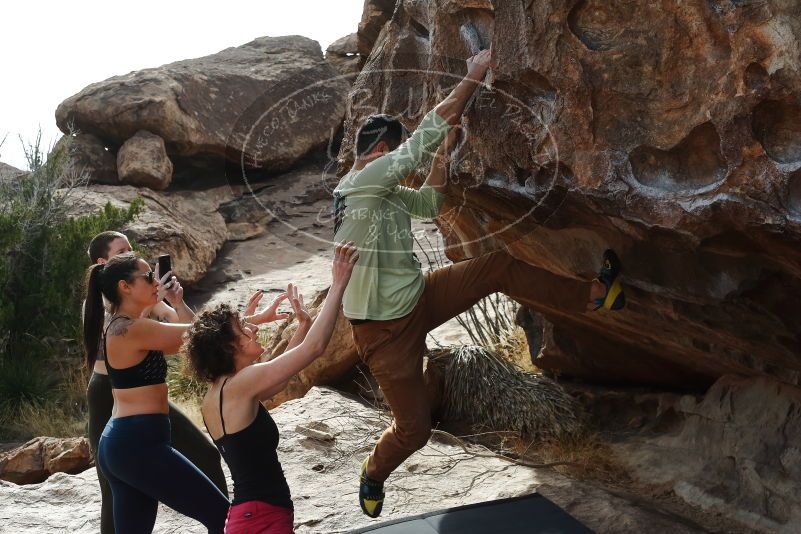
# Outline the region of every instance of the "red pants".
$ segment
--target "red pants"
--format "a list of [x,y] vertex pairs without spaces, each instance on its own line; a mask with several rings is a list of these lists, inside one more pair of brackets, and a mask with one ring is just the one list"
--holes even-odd
[[284,507],[272,505],[261,501],[249,501],[230,507],[225,526],[224,534],[294,534],[293,525],[294,515],[292,510]]

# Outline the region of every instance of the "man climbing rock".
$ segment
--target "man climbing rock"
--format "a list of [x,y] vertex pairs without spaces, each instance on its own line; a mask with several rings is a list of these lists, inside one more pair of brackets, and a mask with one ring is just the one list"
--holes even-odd
[[[370,116],[357,132],[355,142],[356,162],[334,191],[336,241],[353,241],[361,253],[343,300],[344,313],[352,325],[353,337],[361,359],[368,365],[395,417],[361,467],[359,499],[361,508],[370,517],[380,516],[384,498],[383,482],[408,456],[425,445],[431,434],[431,409],[425,390],[422,364],[427,333],[470,307],[484,297],[498,291],[535,308],[545,306],[566,313],[584,313],[590,305],[617,310],[626,304],[618,278],[620,264],[613,251],[606,251],[599,275],[592,283],[560,277],[516,259],[503,249],[424,274],[412,250],[411,218],[435,218],[440,212],[446,187],[446,155],[455,137],[452,127],[459,124],[466,105],[490,67],[491,51],[483,51],[467,60],[467,75],[440,104],[427,114],[409,139],[402,143],[404,128],[398,120],[386,115]],[[418,190],[402,186],[398,183],[418,167],[433,150],[438,150],[424,185]]]

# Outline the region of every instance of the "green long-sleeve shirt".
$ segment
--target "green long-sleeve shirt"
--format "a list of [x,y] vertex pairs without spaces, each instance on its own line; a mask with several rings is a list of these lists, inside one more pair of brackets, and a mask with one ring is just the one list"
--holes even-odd
[[412,252],[414,242],[411,229],[411,218],[435,218],[438,214],[445,197],[427,184],[417,190],[399,185],[400,180],[407,176],[436,151],[449,129],[448,123],[434,111],[430,111],[423,119],[413,134],[395,150],[369,163],[361,171],[352,171],[342,177],[334,192],[337,226],[335,242],[353,241],[359,249],[359,258],[343,298],[344,315],[351,319],[388,320],[404,316],[412,310],[423,291],[424,283],[419,262]]

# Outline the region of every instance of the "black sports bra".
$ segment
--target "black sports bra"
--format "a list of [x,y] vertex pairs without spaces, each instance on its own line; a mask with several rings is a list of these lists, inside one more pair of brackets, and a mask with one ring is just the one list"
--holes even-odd
[[166,383],[167,366],[163,351],[150,351],[142,361],[128,368],[118,369],[113,368],[108,358],[106,346],[106,337],[108,329],[115,320],[123,317],[130,320],[130,318],[121,315],[112,318],[103,333],[103,348],[109,378],[113,389],[127,389],[157,384]]

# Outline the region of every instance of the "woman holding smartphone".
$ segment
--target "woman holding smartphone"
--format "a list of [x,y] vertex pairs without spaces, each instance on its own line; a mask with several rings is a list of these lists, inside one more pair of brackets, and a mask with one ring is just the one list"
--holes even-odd
[[[291,377],[310,364],[325,351],[335,326],[343,294],[359,256],[352,242],[337,245],[332,270],[332,282],[324,306],[301,343],[271,361],[255,364],[264,351],[256,336],[258,327],[241,320],[238,314],[225,305],[200,314],[189,331],[186,349],[192,366],[198,377],[212,383],[202,402],[201,411],[208,430],[230,469],[234,484],[234,496],[225,527],[225,534],[289,534],[293,532],[293,508],[289,489],[276,453],[279,437],[277,426],[261,403],[282,390]],[[302,302],[294,288],[290,288],[288,299],[295,310]]]
[[[114,526],[117,534],[152,532],[159,502],[203,523],[211,534],[223,532],[229,502],[223,493],[193,464],[171,447],[166,378],[167,367],[164,355],[178,352],[189,324],[166,324],[142,316],[144,310],[157,304],[159,289],[158,280],[146,261],[134,253],[123,253],[110,258],[106,263],[91,265],[87,274],[84,326],[84,342],[88,361],[94,362],[102,346],[114,401],[113,411],[99,441],[96,461],[112,487]],[[104,329],[104,297],[110,305],[108,320]]]
[[[170,402],[168,415],[170,421],[171,445],[208,476],[217,487],[227,496],[227,487],[219,452],[204,433],[175,405]],[[92,453],[96,458],[101,435],[112,414],[114,401],[105,361],[102,342],[97,354],[87,361],[88,368],[92,371],[87,387],[88,433]],[[175,277],[164,276],[159,286],[161,298],[157,304],[144,310],[143,316],[165,323],[191,323],[194,319],[194,313],[183,300],[183,288]],[[105,264],[113,257],[133,250],[127,236],[119,232],[105,230],[91,240],[87,252],[91,263]],[[96,461],[96,467],[101,493],[100,534],[114,534],[112,495],[110,486]],[[265,322],[282,318],[275,314],[271,316],[264,312],[260,314],[251,311],[245,313],[252,316],[252,323]],[[171,270],[166,265],[156,270],[169,276]],[[258,304],[258,294],[251,298],[251,310]],[[110,303],[104,302],[107,315],[110,307]]]

